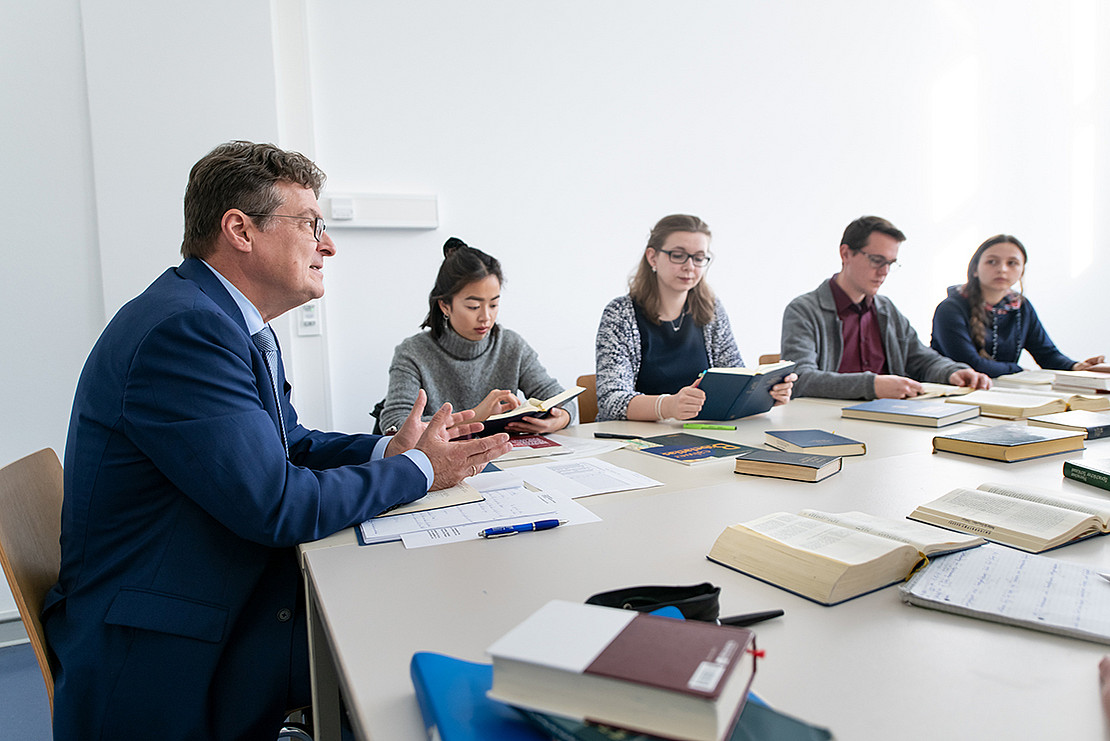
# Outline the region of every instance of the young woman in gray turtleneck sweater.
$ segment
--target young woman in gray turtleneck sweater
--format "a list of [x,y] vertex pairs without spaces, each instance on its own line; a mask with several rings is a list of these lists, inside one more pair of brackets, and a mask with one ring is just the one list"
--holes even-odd
[[[427,330],[408,338],[396,347],[389,373],[389,388],[379,421],[383,431],[402,424],[422,387],[427,392],[426,418],[447,401],[457,410],[474,409],[476,422],[518,406],[517,389],[527,397],[545,399],[565,389],[547,373],[535,352],[520,335],[496,323],[503,278],[499,261],[453,237],[444,244],[444,259],[429,298],[429,312],[421,326]],[[510,432],[550,433],[568,426],[577,407],[572,400],[565,409],[556,408],[544,419],[531,418],[507,425]]]

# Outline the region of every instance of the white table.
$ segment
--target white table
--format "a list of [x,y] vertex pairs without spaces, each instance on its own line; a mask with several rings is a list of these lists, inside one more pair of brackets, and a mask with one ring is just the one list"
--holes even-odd
[[[893,587],[832,607],[824,607],[707,561],[705,555],[724,527],[774,511],[796,512],[808,506],[831,511],[856,510],[902,518],[917,505],[960,485],[973,487],[988,480],[1039,485],[1097,496],[1099,490],[1061,479],[1062,455],[1011,464],[929,452],[932,429],[840,419],[838,405],[801,399],[758,418],[739,421],[736,433],[701,433],[758,445],[764,430],[803,427],[833,429],[869,443],[866,457],[846,458],[842,472],[816,484],[735,475],[729,461],[690,467],[623,449],[604,458],[666,482],[665,487],[580,499],[603,521],[512,538],[406,550],[397,542],[360,548],[349,531],[304,547],[304,562],[313,615],[313,657],[321,689],[318,698],[318,738],[327,739],[336,699],[328,681],[338,681],[359,737],[387,740],[423,738],[422,723],[407,670],[413,652],[425,650],[483,662],[487,646],[551,598],[582,601],[595,592],[640,584],[692,584],[707,580],[721,586],[722,615],[783,607],[785,617],[756,626],[760,648],[767,650],[753,687],[774,706],[830,728],[842,739],[1029,738],[1098,738],[1103,726],[1097,691],[1097,662],[1108,647],[908,606]],[[1050,557],[1110,567],[1110,542],[1097,538],[1050,552]],[[578,428],[577,435],[603,429],[662,434],[667,426],[637,423],[608,423]],[[1092,441],[1083,456],[1110,458],[1110,441]]]

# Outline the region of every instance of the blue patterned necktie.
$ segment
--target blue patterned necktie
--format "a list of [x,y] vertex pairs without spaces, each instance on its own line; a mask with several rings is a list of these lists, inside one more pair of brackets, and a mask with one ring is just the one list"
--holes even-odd
[[278,356],[276,340],[270,327],[266,324],[261,330],[251,336],[252,341],[263,356],[268,371],[272,389],[274,394],[278,416],[278,425],[283,445],[288,457],[288,445],[282,412],[281,397],[278,387],[276,368],[278,361]]

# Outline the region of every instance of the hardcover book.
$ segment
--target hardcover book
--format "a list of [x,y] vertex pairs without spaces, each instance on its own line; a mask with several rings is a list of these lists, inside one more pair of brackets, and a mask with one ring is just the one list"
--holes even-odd
[[1110,503],[1103,500],[1008,484],[986,483],[975,489],[958,488],[933,501],[920,505],[909,515],[911,519],[953,530],[974,534],[998,543],[1031,552],[1040,552],[1069,544],[1075,541],[1110,531]]
[[798,430],[769,430],[765,432],[765,443],[770,446],[785,451],[799,453],[809,453],[830,456],[847,456],[862,455],[866,453],[865,443],[840,435],[820,429],[800,429]]
[[493,660],[493,684],[489,697],[512,705],[571,718],[582,718],[635,731],[691,741],[721,741],[729,736],[742,710],[755,669],[754,634],[746,629],[698,621],[681,621],[632,611],[554,600],[540,609],[488,648]]
[[642,452],[688,465],[694,465],[724,458],[733,458],[742,452],[756,449],[750,446],[727,442],[689,433],[672,433],[642,439],[650,445],[638,448]]
[[1084,434],[1079,432],[1022,425],[1011,423],[933,437],[934,452],[939,451],[953,452],[971,456],[1011,462],[1060,453],[1084,449]]
[[776,513],[725,528],[707,555],[710,560],[794,593],[823,605],[833,605],[904,580],[926,557],[981,545],[985,542],[982,537],[962,535],[957,536],[938,528],[902,520],[891,520],[859,512],[829,513],[804,509],[800,514]]
[[1081,410],[1075,410],[1052,414],[1030,417],[1027,423],[1032,426],[1037,426],[1083,432],[1088,440],[1097,439],[1110,436],[1110,414]]
[[842,461],[841,457],[802,453],[796,453],[779,450],[765,450],[753,448],[737,454],[735,468],[736,473],[804,481],[817,482],[841,471]]
[[1072,388],[1078,388],[1087,391],[1110,391],[1110,373],[1102,371],[1085,370],[1079,371],[1055,371],[1055,383]]
[[961,407],[941,401],[932,401],[884,399],[877,399],[841,409],[844,418],[850,418],[933,427],[942,427],[977,417],[979,413],[978,407]]
[[1106,490],[1110,491],[1110,460],[1084,460],[1065,461],[1063,465],[1063,475],[1068,478]]
[[980,389],[959,397],[953,397],[946,400],[949,404],[978,406],[981,415],[1009,419],[1025,419],[1032,416],[1066,411],[1068,407],[1066,399],[1061,396],[1055,396],[1047,393],[1027,392],[999,389]]
[[511,422],[520,421],[527,417],[538,418],[548,417],[552,409],[563,406],[584,392],[585,388],[578,386],[574,386],[545,400],[529,399],[515,409],[499,414],[493,415],[482,421],[483,429],[474,436],[483,437],[505,431],[506,425]]
[[706,371],[699,380],[698,386],[707,396],[700,414],[694,419],[705,420],[730,420],[767,412],[773,406],[774,400],[770,394],[771,387],[779,383],[794,370],[795,364],[789,361],[782,361],[751,368],[712,368]]

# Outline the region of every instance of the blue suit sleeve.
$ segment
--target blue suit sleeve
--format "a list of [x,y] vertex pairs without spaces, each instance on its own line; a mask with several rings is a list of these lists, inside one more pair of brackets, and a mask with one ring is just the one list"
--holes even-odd
[[270,546],[288,546],[322,537],[365,520],[392,506],[418,498],[426,492],[426,480],[416,464],[403,455],[369,462],[377,438],[312,432],[287,419],[291,459],[287,459],[277,428],[262,402],[264,369],[255,368],[248,337],[216,312],[193,311],[174,314],[155,326],[142,340],[127,375],[122,419],[128,436],[178,489],[240,537]]

